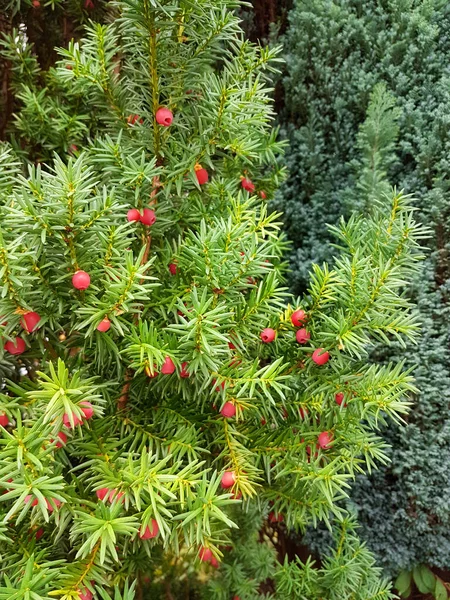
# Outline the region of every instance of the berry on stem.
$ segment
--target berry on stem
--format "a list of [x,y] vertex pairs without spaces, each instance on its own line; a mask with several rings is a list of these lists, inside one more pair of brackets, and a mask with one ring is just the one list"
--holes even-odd
[[157,111],[155,115],[156,120],[158,124],[166,127],[170,126],[173,120],[173,114],[169,109],[165,107],[160,107]]
[[284,519],[283,515],[281,513],[277,513],[273,511],[271,511],[268,516],[270,522],[273,523],[282,522]]
[[255,191],[255,186],[253,182],[248,178],[246,177],[242,177],[241,180],[241,184],[243,188],[244,189],[249,192],[252,193]]
[[140,539],[145,540],[154,538],[158,535],[159,531],[159,526],[156,520],[152,518],[151,523],[151,527],[147,526],[144,531],[145,532],[140,531],[139,535]]
[[[344,398],[344,393],[340,392],[335,394],[335,400],[338,405],[341,406],[343,402]],[[344,405],[345,407],[345,404]]]
[[202,165],[196,164],[194,168],[197,180],[199,184],[199,185],[203,185],[207,183],[209,179],[208,171],[201,166]]
[[306,344],[310,339],[310,333],[304,328],[297,330],[296,335],[296,341],[300,344]]
[[140,222],[145,225],[149,226],[153,225],[156,221],[156,215],[154,211],[150,209],[146,208],[144,210],[143,208],[143,213],[140,217]]
[[322,348],[318,348],[313,352],[312,359],[317,365],[321,366],[325,364],[329,361],[330,357],[330,354]]
[[188,365],[188,363],[187,362],[183,362],[181,366],[180,375],[181,378],[189,378],[189,373],[187,369]]
[[96,495],[99,500],[103,501],[107,501],[109,498],[109,497],[112,492],[113,491],[108,488],[101,488],[97,490],[96,491]]
[[26,351],[26,344],[24,340],[20,337],[16,337],[14,342],[12,341],[7,341],[4,346],[4,349],[9,353],[13,355],[19,355]]
[[318,445],[323,449],[327,449],[331,446],[330,445],[333,440],[333,435],[331,432],[325,431],[326,432],[321,432],[318,437]]
[[236,414],[236,409],[235,405],[231,402],[227,401],[222,408],[220,412],[222,416],[226,417],[227,418],[231,418],[235,416]]
[[274,341],[276,337],[276,332],[274,329],[270,328],[266,328],[261,332],[260,336],[263,343],[270,343]]
[[198,553],[199,559],[203,562],[211,562],[211,560],[213,556],[212,551],[208,548],[202,546],[199,551],[199,555]]
[[23,315],[21,321],[21,325],[27,333],[32,333],[38,329],[38,325],[41,319],[40,315],[36,312],[30,311]]
[[8,416],[4,413],[1,413],[0,416],[0,425],[4,427],[5,427],[9,424],[9,420]]
[[111,325],[111,323],[108,317],[105,317],[98,325],[96,329],[100,332],[106,332],[110,329]]
[[172,275],[176,275],[177,273],[177,265],[174,263],[170,263],[168,267],[170,272]]
[[88,401],[81,401],[79,404],[84,415],[86,419],[91,419],[94,415],[94,410],[92,404]]
[[266,193],[262,190],[260,192],[259,190],[259,195],[261,199],[265,200],[267,197]]
[[62,431],[57,434],[57,438],[59,438],[59,442],[58,440],[55,445],[57,449],[61,448],[66,445],[67,441],[67,435],[63,432]]
[[91,591],[86,588],[82,589],[84,590],[77,590],[79,594],[79,600],[93,600],[93,595]]
[[136,222],[140,221],[141,215],[138,209],[134,208],[131,209],[127,211],[127,220],[130,222]]
[[63,422],[66,427],[70,429],[74,428],[79,425],[82,425],[83,423],[82,419],[78,417],[75,413],[72,413],[72,423],[68,413],[65,413],[63,417]]
[[292,324],[296,327],[301,327],[304,323],[306,319],[306,314],[303,310],[299,309],[298,309],[293,312],[291,316],[291,320]]
[[72,277],[72,283],[75,288],[79,290],[85,290],[89,287],[90,283],[90,275],[86,272],[82,270],[78,270]]
[[161,373],[165,375],[171,374],[175,372],[175,365],[173,361],[170,357],[166,357],[163,364],[161,368]]
[[223,475],[221,479],[221,484],[222,488],[227,489],[231,487],[235,484],[236,480],[236,476],[234,472],[232,471],[226,471]]

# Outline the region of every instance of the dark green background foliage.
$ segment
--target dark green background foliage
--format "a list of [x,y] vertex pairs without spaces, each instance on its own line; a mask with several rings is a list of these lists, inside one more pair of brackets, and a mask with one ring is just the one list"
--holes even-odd
[[[450,77],[450,3],[438,0],[363,0],[298,0],[290,15],[290,26],[285,37],[287,64],[284,80],[285,108],[282,117],[283,128],[291,143],[288,161],[290,176],[276,204],[285,212],[287,233],[295,245],[290,257],[293,270],[292,285],[296,291],[302,290],[311,261],[319,262],[330,257],[329,234],[326,226],[351,208],[363,209],[357,195],[349,195],[348,189],[360,176],[361,165],[356,161],[361,149],[357,142],[358,129],[365,118],[371,92],[377,82],[384,82],[395,98],[400,112],[398,117],[399,133],[394,156],[388,162],[386,176],[391,183],[415,194],[420,217],[432,230],[429,255],[422,273],[409,291],[419,304],[423,335],[420,345],[408,352],[420,392],[406,428],[390,433],[392,465],[376,473],[372,478],[360,480],[354,492],[364,536],[378,554],[382,564],[391,572],[423,562],[440,567],[450,566],[450,494],[448,473],[450,461],[449,287],[449,237]],[[381,361],[387,356],[376,350],[374,358]]]

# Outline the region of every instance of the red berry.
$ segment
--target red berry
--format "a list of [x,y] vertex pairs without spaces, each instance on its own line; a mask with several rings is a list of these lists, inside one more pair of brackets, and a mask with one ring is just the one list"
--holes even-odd
[[79,404],[84,415],[86,419],[91,419],[94,415],[94,410],[92,404],[88,401],[81,401]]
[[94,8],[94,4],[92,0],[85,0],[84,5],[85,9],[90,10],[92,10]]
[[156,537],[158,535],[159,531],[159,526],[156,520],[152,519],[151,523],[151,527],[147,526],[144,531],[139,533],[139,537],[143,540],[151,539]]
[[203,562],[210,562],[213,556],[211,550],[202,546],[199,551],[199,559]]
[[318,445],[323,449],[328,449],[333,439],[333,434],[330,432],[324,431],[326,432],[321,432],[318,437]]
[[228,345],[231,350],[235,350],[236,348],[236,347],[232,342],[228,342]]
[[200,166],[198,167],[200,168],[195,168],[195,172],[199,185],[203,185],[207,183],[209,179],[208,171]]
[[100,332],[106,332],[110,329],[111,325],[111,323],[108,317],[106,317],[98,324],[97,329]]
[[175,365],[170,357],[166,357],[164,362],[161,368],[161,373],[165,375],[174,373],[175,371]]
[[[74,144],[71,144],[69,147],[69,154],[73,154],[78,151],[78,147]],[[70,70],[72,69],[71,65],[67,65],[66,68],[68,68]]]
[[23,353],[26,349],[26,345],[25,341],[21,338],[20,337],[16,337],[14,342],[10,341],[6,342],[4,346],[5,350],[9,353],[13,355],[19,355]]
[[61,448],[66,445],[67,441],[67,435],[63,432],[59,432],[57,435],[60,441],[57,441],[56,445],[55,445],[57,449]]
[[40,538],[41,539],[44,534],[44,529],[42,528],[40,528],[36,531],[35,536],[35,537],[38,542]]
[[93,600],[93,595],[91,591],[86,588],[83,589],[85,590],[77,590],[79,595],[79,600]]
[[37,8],[40,7],[40,1],[38,0],[33,0],[32,3],[33,7]]
[[210,563],[214,568],[218,568],[219,565],[218,561],[215,556],[212,556],[210,562]]
[[266,194],[265,192],[261,190],[260,192],[259,190],[259,195],[262,200],[263,198],[263,200],[267,198]]
[[113,491],[108,488],[101,488],[97,490],[96,491],[96,495],[99,500],[104,501],[104,500],[107,501],[108,500],[110,495],[112,492]]
[[344,398],[344,393],[340,392],[335,394],[335,400],[338,405],[341,406],[343,402]]
[[282,514],[271,511],[268,516],[269,520],[272,523],[281,522],[285,519],[284,518]]
[[299,414],[301,419],[305,419],[307,416],[308,412],[306,408],[300,407],[299,408]]
[[227,418],[231,418],[235,416],[236,414],[236,409],[235,405],[231,402],[226,402],[220,411],[221,415]]
[[330,354],[322,348],[318,348],[313,352],[312,359],[317,365],[321,366],[325,364],[329,361],[330,357]]
[[142,215],[140,216],[140,220],[144,225],[149,226],[153,225],[156,221],[156,216],[154,211],[150,209],[146,208],[145,208]]
[[221,479],[221,484],[222,488],[227,489],[231,487],[235,484],[236,480],[236,476],[234,472],[230,471],[226,471],[223,475]]
[[254,192],[255,191],[255,187],[254,183],[248,178],[244,177],[241,180],[241,184],[243,188],[244,189],[250,192]]
[[75,288],[79,290],[84,290],[88,288],[90,284],[90,275],[86,272],[82,270],[78,270],[73,276],[72,279],[72,283]]
[[310,333],[304,328],[297,330],[296,335],[296,339],[299,344],[306,344],[310,339]]
[[166,127],[170,126],[173,120],[173,114],[168,108],[162,107],[157,110],[155,117],[158,124]]
[[170,263],[168,267],[170,272],[172,275],[176,275],[177,271],[177,265],[174,263]]
[[4,413],[1,413],[0,416],[0,425],[4,427],[5,427],[9,424],[9,420],[8,416]]
[[270,343],[274,341],[276,337],[276,332],[274,329],[270,328],[266,328],[261,332],[260,336],[263,343]]
[[69,414],[65,413],[63,417],[63,422],[66,427],[70,429],[74,428],[78,425],[82,425],[83,422],[81,418],[80,418],[74,413],[72,413],[72,417],[73,425],[72,425]]
[[138,209],[134,208],[131,209],[127,211],[127,220],[130,222],[135,222],[140,221],[141,215]]
[[187,370],[188,363],[187,362],[183,362],[181,366],[180,375],[181,378],[189,378],[189,373]]
[[291,320],[292,324],[296,327],[301,327],[304,323],[306,319],[306,314],[303,310],[299,309],[295,311],[294,311],[291,316]]
[[40,315],[36,312],[32,312],[30,311],[23,316],[21,320],[21,325],[27,333],[32,333],[38,329],[38,324],[41,319]]
[[55,498],[52,498],[52,503],[47,499],[45,499],[46,503],[47,509],[49,512],[53,512],[55,510],[55,506],[57,511],[59,509],[61,505],[61,501]]
[[155,365],[153,365],[153,372],[148,365],[145,368],[145,372],[148,378],[152,379],[158,376],[158,372],[156,369]]
[[27,495],[26,497],[25,495],[24,501],[27,505],[31,500],[31,506],[33,506],[33,507],[38,505],[38,501],[37,498],[34,498],[32,501],[32,495]]

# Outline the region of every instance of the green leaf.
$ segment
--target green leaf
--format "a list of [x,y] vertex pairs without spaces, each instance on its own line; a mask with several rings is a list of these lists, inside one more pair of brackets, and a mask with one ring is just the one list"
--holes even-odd
[[401,596],[407,597],[406,592],[411,588],[412,575],[411,571],[402,570],[398,576],[395,582],[395,587],[398,591]]
[[436,600],[447,600],[448,596],[448,593],[446,588],[441,579],[437,578],[436,579],[436,583],[435,587],[434,594]]
[[422,593],[430,593],[434,591],[435,587],[435,577],[429,568],[423,565],[419,565],[413,569],[413,575],[414,581],[418,589]]

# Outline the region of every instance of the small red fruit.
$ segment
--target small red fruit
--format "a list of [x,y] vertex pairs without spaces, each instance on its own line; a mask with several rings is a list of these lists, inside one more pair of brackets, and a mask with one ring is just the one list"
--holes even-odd
[[235,350],[236,348],[236,347],[232,342],[228,342],[228,345],[231,350]]
[[[73,144],[72,143],[69,147],[69,154],[73,155],[74,153],[78,151],[78,149],[77,145]],[[69,68],[70,71],[72,69],[71,65],[67,65],[66,68]]]
[[153,373],[148,365],[145,368],[145,372],[148,378],[152,379],[158,376],[158,372],[156,369],[155,365],[153,365]]
[[207,183],[209,179],[208,171],[199,165],[197,165],[193,168],[195,168],[195,172],[199,185],[203,185]]
[[141,215],[138,209],[134,208],[131,209],[127,211],[127,220],[130,222],[135,222],[140,221]]
[[83,591],[79,590],[77,590],[79,594],[79,600],[93,600],[93,595],[91,591],[86,588],[85,587]]
[[38,542],[40,538],[41,539],[44,534],[44,529],[42,528],[40,528],[36,531],[35,536],[35,537]]
[[270,328],[266,328],[261,332],[260,336],[263,343],[270,343],[274,341],[276,337],[276,332],[274,329]]
[[26,313],[21,320],[21,325],[27,333],[31,333],[35,331],[39,328],[38,324],[41,319],[40,315],[36,312],[29,311],[31,312]]
[[180,375],[181,378],[189,378],[189,373],[187,370],[188,364],[187,362],[183,362],[181,366]]
[[158,124],[166,127],[170,126],[173,120],[173,114],[168,108],[162,107],[157,110],[155,117]]
[[272,511],[273,512],[270,512],[268,516],[269,520],[271,523],[282,522],[284,519],[283,515]]
[[101,488],[97,490],[96,491],[96,495],[99,500],[104,501],[104,500],[107,501],[112,491],[108,488]]
[[323,449],[328,449],[333,439],[333,434],[330,432],[324,431],[326,432],[321,432],[318,437],[318,445]]
[[4,427],[5,427],[9,424],[9,420],[8,416],[4,413],[1,413],[0,416],[0,425]]
[[230,471],[226,471],[223,475],[221,479],[221,484],[222,488],[227,489],[231,487],[235,484],[236,480],[236,476],[234,472]]
[[27,495],[26,497],[25,495],[24,501],[27,505],[31,500],[31,506],[33,506],[33,507],[38,505],[38,499],[36,498],[35,497],[32,501],[32,495]]
[[141,223],[147,226],[152,226],[156,221],[156,216],[154,211],[150,209],[146,208],[143,210],[143,214],[140,217],[140,219]]
[[262,190],[260,192],[259,190],[259,195],[261,199],[265,200],[267,197],[266,193]]
[[308,412],[306,408],[300,407],[299,408],[299,414],[301,419],[305,419],[307,416]]
[[40,1],[38,0],[33,0],[32,3],[33,7],[36,8],[40,7]]
[[244,189],[252,193],[255,191],[255,186],[253,182],[248,178],[247,177],[243,177],[242,179],[241,177],[241,184],[243,188]]
[[133,125],[137,122],[140,124],[144,123],[143,122],[143,119],[138,116],[140,115],[136,114],[132,114],[128,116],[127,120],[128,124]]
[[105,317],[98,325],[96,329],[100,332],[106,332],[110,329],[111,325],[111,323],[108,317]]
[[161,373],[165,375],[174,373],[175,371],[175,365],[170,357],[166,357],[164,362],[161,368]]
[[66,445],[67,441],[67,436],[64,432],[60,432],[56,435],[59,439],[56,444],[56,448],[61,448]]
[[199,551],[199,555],[198,553],[199,559],[203,562],[210,562],[212,558],[213,557],[212,552],[209,548],[204,548],[206,547],[202,546]]
[[329,361],[330,357],[330,354],[322,348],[318,348],[313,352],[312,359],[317,365],[321,366],[325,364]]
[[84,415],[86,419],[91,419],[94,415],[94,410],[92,404],[88,401],[81,401],[79,404]]
[[297,309],[297,310],[293,312],[291,316],[291,320],[292,324],[296,327],[301,327],[304,323],[306,319],[306,314],[303,310],[299,309]]
[[341,406],[343,402],[344,398],[344,393],[340,392],[335,394],[335,400],[338,405]]
[[219,565],[218,561],[215,556],[212,556],[210,562],[210,563],[214,568],[218,568]]
[[169,270],[172,275],[176,275],[177,273],[177,265],[174,263],[170,263],[168,269],[169,267]]
[[72,425],[69,414],[65,413],[63,417],[63,422],[66,427],[70,429],[71,429],[79,425],[82,425],[83,422],[81,418],[80,418],[74,413],[72,413],[72,417],[73,425]]
[[304,328],[297,330],[296,335],[296,339],[299,344],[306,344],[310,339],[310,333]]
[[94,5],[93,0],[85,0],[84,5],[85,9],[90,10],[94,9]]
[[151,523],[151,527],[147,526],[143,533],[141,532],[139,533],[139,537],[143,540],[151,539],[156,537],[158,535],[159,531],[159,526],[156,520],[152,519]]
[[231,402],[229,402],[229,401],[225,403],[220,412],[222,416],[226,417],[227,418],[231,418],[235,416],[236,414],[236,409],[235,405]]
[[75,288],[79,290],[84,290],[88,288],[90,284],[90,275],[86,272],[82,270],[78,270],[73,276],[72,279],[72,283]]
[[14,342],[10,341],[9,341],[5,343],[4,348],[7,352],[13,355],[19,355],[26,351],[26,345],[25,341],[21,338],[20,337],[16,337]]
[[46,503],[47,509],[49,512],[53,512],[55,509],[55,507],[57,511],[59,509],[61,505],[61,501],[55,498],[52,498],[52,503],[47,499],[45,499]]

